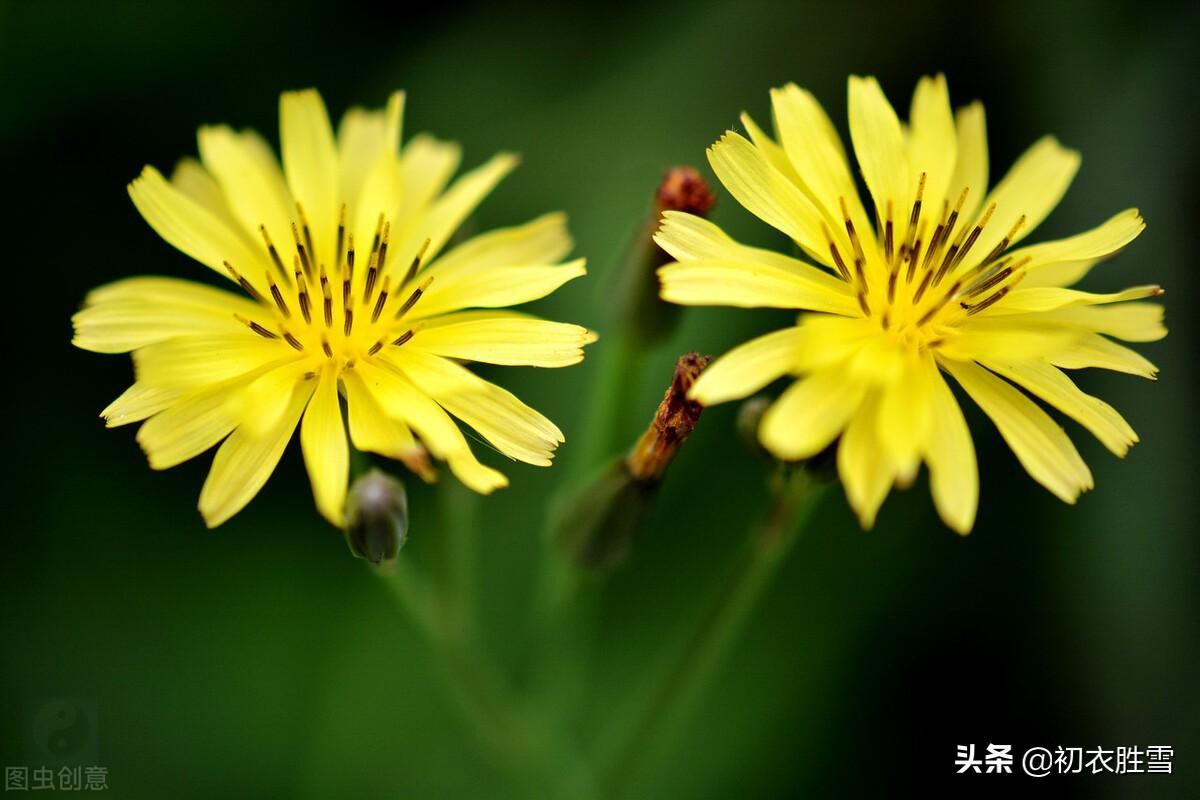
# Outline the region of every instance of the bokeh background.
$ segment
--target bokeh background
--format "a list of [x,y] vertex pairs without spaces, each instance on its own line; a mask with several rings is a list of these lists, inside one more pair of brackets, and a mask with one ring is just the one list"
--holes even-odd
[[[1088,278],[1089,289],[1162,282],[1171,337],[1140,349],[1162,368],[1157,385],[1126,376],[1085,375],[1081,383],[1122,409],[1144,440],[1121,462],[1070,424],[1098,487],[1070,509],[1028,480],[981,414],[970,414],[984,479],[979,525],[963,539],[938,524],[924,480],[888,499],[875,531],[859,532],[840,495],[830,499],[784,566],[705,702],[666,761],[629,787],[636,797],[731,798],[895,796],[942,785],[973,795],[1039,790],[1058,797],[1197,797],[1200,743],[1195,340],[1197,191],[1195,6],[1181,3],[732,3],[665,0],[634,5],[582,4],[569,10],[497,2],[411,8],[399,3],[0,3],[0,72],[7,265],[3,556],[0,560],[0,760],[5,766],[49,763],[45,715],[61,701],[99,721],[94,732],[60,725],[59,755],[86,751],[108,769],[112,797],[521,797],[526,792],[478,750],[419,634],[314,510],[296,447],[258,499],[226,526],[210,533],[193,509],[209,458],[160,474],[149,471],[129,429],[106,430],[96,415],[132,378],[128,359],[73,350],[68,319],[90,286],[138,272],[212,278],[161,241],[138,217],[123,188],[146,162],[165,168],[195,150],[194,129],[204,121],[254,126],[276,141],[279,91],[317,85],[335,116],[351,104],[380,105],[395,87],[410,92],[405,127],[463,141],[468,166],[503,148],[524,153],[523,166],[481,207],[472,224],[481,230],[564,208],[592,273],[537,306],[538,312],[606,329],[620,243],[644,217],[661,170],[674,163],[704,165],[704,148],[746,111],[768,120],[768,88],[794,79],[820,96],[844,133],[846,74],[874,73],[901,108],[921,73],[945,71],[956,103],[985,100],[995,178],[1035,138],[1050,131],[1085,155],[1075,186],[1037,236],[1068,235],[1137,204],[1150,224],[1138,243]],[[579,726],[589,732],[638,685],[650,662],[720,578],[765,499],[764,467],[736,443],[732,405],[709,409],[676,464],[631,561],[602,591],[594,689]],[[489,642],[514,670],[527,658],[526,622],[546,500],[577,465],[571,444],[584,433],[596,360],[562,372],[508,369],[505,384],[560,423],[568,440],[553,471],[506,464],[513,487],[487,500],[482,518],[479,593]],[[1029,787],[1017,776],[953,776],[955,744],[1175,746],[1175,774],[1064,778]],[[786,321],[786,313],[696,309],[630,382],[630,401],[647,422],[681,351],[717,352]],[[419,563],[438,547],[437,493],[411,482],[412,534],[407,554]],[[781,243],[721,191],[716,220],[747,242]]]

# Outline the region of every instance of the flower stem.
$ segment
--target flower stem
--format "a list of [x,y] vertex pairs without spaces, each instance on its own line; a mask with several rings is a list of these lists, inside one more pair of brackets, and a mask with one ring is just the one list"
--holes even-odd
[[610,796],[619,796],[638,773],[646,759],[663,752],[704,693],[776,571],[798,537],[798,533],[814,511],[826,487],[813,484],[812,478],[801,469],[781,467],[771,480],[771,504],[767,514],[752,526],[743,550],[724,585],[719,590],[653,690],[617,734],[601,743],[605,753],[613,754],[605,759]]
[[389,594],[429,640],[443,664],[449,690],[471,723],[482,744],[510,771],[556,782],[562,786],[563,775],[572,797],[590,800],[601,795],[592,769],[572,740],[549,719],[530,706],[513,687],[501,668],[479,644],[460,627],[447,624],[447,617],[441,613],[430,584],[402,558],[391,576],[377,569]]

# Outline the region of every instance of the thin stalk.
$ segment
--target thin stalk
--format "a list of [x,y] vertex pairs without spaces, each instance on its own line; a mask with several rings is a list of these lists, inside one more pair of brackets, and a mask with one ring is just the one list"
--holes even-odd
[[652,691],[627,726],[609,741],[608,769],[604,770],[611,796],[619,796],[642,768],[646,759],[668,748],[676,732],[694,709],[736,641],[759,600],[824,493],[824,487],[812,485],[808,475],[799,470],[774,476],[769,513],[752,526],[742,552],[728,577]]

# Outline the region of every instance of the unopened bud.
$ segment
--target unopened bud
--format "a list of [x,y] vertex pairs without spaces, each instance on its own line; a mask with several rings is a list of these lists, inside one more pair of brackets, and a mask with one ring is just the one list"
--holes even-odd
[[682,445],[695,427],[703,407],[687,397],[688,391],[712,358],[689,352],[678,359],[672,380],[650,426],[642,435],[627,459],[630,472],[638,480],[646,482],[658,482]]
[[744,447],[756,456],[768,460],[774,459],[761,444],[758,433],[762,418],[771,403],[770,397],[759,395],[744,401],[739,408],[735,422],[737,435]]
[[347,501],[345,536],[350,549],[355,556],[376,565],[393,562],[406,541],[409,521],[406,490],[401,482],[377,469],[372,469],[356,479],[350,489]]
[[568,499],[555,514],[555,539],[577,566],[596,572],[608,571],[622,563],[628,555],[634,536],[671,462],[696,425],[702,410],[701,405],[687,398],[687,392],[712,357],[689,353],[678,359],[672,381],[651,423],[627,457],[611,463],[594,479]]
[[648,343],[665,338],[676,326],[681,307],[662,301],[659,295],[658,268],[669,262],[672,258],[652,240],[659,228],[664,211],[683,211],[704,217],[711,211],[715,203],[715,196],[697,170],[689,166],[676,166],[667,170],[655,192],[653,204],[648,218],[640,224],[628,246],[617,279],[616,300],[621,316],[620,323],[628,333],[641,343]]

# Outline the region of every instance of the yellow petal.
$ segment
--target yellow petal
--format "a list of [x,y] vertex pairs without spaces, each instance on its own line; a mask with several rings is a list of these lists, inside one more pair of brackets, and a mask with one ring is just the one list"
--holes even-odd
[[[371,110],[352,108],[345,113],[339,125],[337,136],[338,158],[341,196],[348,208],[348,221],[355,222],[364,183],[368,174],[385,155],[394,165],[399,159],[399,141],[405,97],[404,92],[395,92],[389,98],[386,110]],[[384,209],[375,209],[376,214]]]
[[1097,334],[1089,334],[1068,348],[1048,358],[1049,362],[1064,369],[1101,368],[1140,376],[1153,380],[1157,379],[1158,368],[1144,357],[1132,350],[1109,340]]
[[[996,314],[1043,312],[1076,307],[1111,304],[1158,296],[1162,294],[1161,288],[1155,285],[1133,287],[1119,292],[1100,294],[1064,288],[1050,287],[1019,288],[1011,292],[996,307]],[[1161,309],[1161,305],[1152,307]],[[1134,306],[1147,304],[1130,304]]]
[[863,529],[872,528],[878,511],[896,479],[897,470],[878,437],[877,413],[878,407],[876,393],[871,393],[860,405],[851,419],[838,445],[837,458],[838,471],[849,503],[856,513]]
[[1035,270],[1031,273],[1026,273],[1021,282],[1022,288],[1045,287],[1063,287],[1073,285],[1083,278],[1100,261],[1097,259],[1087,259],[1079,261],[1064,261],[1046,265]]
[[295,359],[296,353],[280,340],[266,340],[245,329],[244,333],[183,336],[151,344],[134,352],[133,359],[138,380],[148,385],[168,389],[189,389],[222,382],[277,362],[281,364]]
[[128,191],[137,209],[155,231],[167,242],[189,256],[228,277],[224,262],[230,261],[240,268],[254,284],[265,290],[261,275],[266,266],[265,251],[261,257],[249,248],[243,235],[233,230],[202,205],[168,183],[155,168],[147,166],[139,177],[129,185]]
[[910,169],[908,144],[903,127],[875,78],[852,76],[849,80],[848,103],[850,130],[856,156],[865,181],[874,200],[877,215],[883,218],[889,201],[893,205],[898,231],[906,231],[908,212],[912,205],[917,187],[917,177]]
[[851,417],[857,410],[865,395],[865,387],[863,383],[848,378],[842,371],[826,370],[811,374],[797,381],[785,391],[764,415],[759,430],[759,438],[764,447],[780,460],[799,460],[813,456],[830,444],[842,431]]
[[1108,335],[1125,341],[1144,342],[1158,341],[1167,335],[1167,330],[1163,324],[1164,309],[1161,305],[1153,303],[1122,303],[1117,305],[1067,308],[1037,315],[1038,319],[1051,321],[1076,328],[1080,330]]
[[396,246],[389,250],[388,264],[402,263],[401,269],[407,269],[410,261],[428,239],[430,243],[425,250],[425,258],[433,259],[463,222],[506,175],[516,167],[519,159],[513,154],[500,153],[482,165],[460,176],[449,189],[429,206],[427,213],[394,223],[400,230],[394,230]]
[[984,365],[1058,409],[1088,429],[1112,452],[1120,457],[1124,456],[1132,444],[1138,441],[1136,433],[1114,408],[1100,399],[1082,392],[1061,370],[1043,362],[1009,362],[987,361]]
[[[957,155],[954,172],[946,194],[947,202],[953,208],[965,188],[967,193],[958,224],[944,237],[948,241],[953,241],[956,233],[973,219],[986,194],[989,171],[989,161],[984,107],[981,103],[975,102],[958,110],[956,115]],[[940,213],[939,207],[930,210]]]
[[435,457],[445,460],[458,479],[477,493],[488,494],[507,485],[507,480],[503,474],[479,463],[472,454],[464,436],[452,419],[434,400],[419,390],[400,372],[375,366],[370,363],[361,363],[356,367],[374,396],[388,415],[406,421],[420,437],[423,443]]
[[199,509],[209,527],[217,527],[242,509],[258,492],[270,476],[287,446],[301,414],[313,391],[314,381],[307,381],[297,385],[293,391],[286,413],[281,417],[274,428],[262,436],[254,437],[239,429],[230,434],[218,450],[200,495]]
[[477,274],[452,276],[443,281],[435,280],[407,318],[415,320],[469,308],[496,308],[516,305],[535,300],[550,294],[567,282],[586,273],[585,260],[579,259],[562,265],[548,266],[515,266],[491,268]]
[[330,365],[323,370],[303,417],[300,437],[302,450],[317,507],[321,514],[337,527],[342,525],[349,473],[349,451],[338,398],[338,372]]
[[1011,233],[1019,219],[1025,219],[1010,240],[1010,245],[1022,239],[1035,229],[1058,204],[1065,193],[1079,167],[1080,157],[1077,152],[1064,148],[1051,136],[1038,141],[1022,155],[988,197],[984,204],[984,214],[989,206],[995,205],[994,212],[963,263],[966,268],[978,263],[991,252],[1000,241]]
[[1085,336],[1086,332],[1055,324],[1038,316],[980,316],[971,318],[955,332],[949,332],[938,350],[945,357],[955,360],[981,360],[992,358],[1024,360],[1051,356],[1072,347]]
[[804,345],[805,333],[801,327],[791,327],[753,339],[733,349],[710,364],[700,375],[689,391],[689,397],[706,406],[746,397],[793,370],[799,352]]
[[[910,111],[909,161],[912,171],[918,180],[922,173],[926,175],[922,203],[921,218],[929,232],[940,221],[944,204],[956,202],[957,196],[947,198],[948,190],[956,168],[958,140],[953,113],[951,109],[947,84],[944,75],[922,77],[915,90]],[[897,221],[910,218],[910,209],[896,209]]]
[[280,136],[284,173],[294,198],[304,210],[315,246],[317,263],[333,265],[337,223],[340,206],[338,156],[332,128],[325,105],[317,90],[308,90],[282,93],[280,100]]
[[237,421],[247,434],[254,437],[266,435],[287,411],[295,385],[300,382],[309,365],[304,362],[294,362],[265,372],[231,395],[225,411]]
[[537,466],[548,466],[559,443],[564,440],[562,433],[552,422],[505,390],[476,376],[468,370],[446,359],[413,350],[403,349],[388,359],[419,389],[430,396],[447,411],[474,429],[505,455]]
[[493,230],[476,236],[458,245],[428,266],[421,274],[435,277],[435,282],[445,282],[469,274],[477,274],[491,268],[533,265],[553,264],[567,255],[574,245],[566,226],[566,214],[550,213],[523,225]]
[[366,383],[356,370],[348,370],[341,375],[346,394],[350,435],[355,448],[361,451],[378,453],[388,457],[399,458],[415,451],[416,443],[411,432],[403,422],[388,416],[374,396]]
[[861,308],[845,282],[801,263],[798,269],[784,269],[763,264],[749,264],[744,262],[711,260],[673,263],[659,269],[662,299],[685,305],[713,305],[747,307],[793,308],[827,312],[848,316],[861,314]]
[[457,143],[439,140],[427,134],[419,134],[409,141],[401,154],[400,173],[404,189],[397,215],[399,219],[407,219],[424,213],[426,208],[441,194],[460,164],[462,155],[461,148]]
[[[240,225],[233,216],[217,183],[213,178],[195,158],[185,157],[178,161],[170,177],[171,185],[203,207],[240,236],[245,235]],[[247,239],[247,244],[254,246],[254,242]]]
[[[291,249],[293,238],[291,226],[296,217],[294,201],[278,165],[269,149],[255,133],[246,131],[239,134],[226,126],[201,127],[198,137],[201,159],[205,167],[221,186],[227,204],[245,232],[256,241],[261,241],[260,224],[265,227],[275,247],[281,252]],[[226,255],[233,265],[254,281],[268,265],[265,245],[256,261],[262,268],[251,270],[251,265]]]
[[751,141],[769,164],[799,187],[803,189],[802,181],[783,147],[763,131],[747,113],[743,112],[740,118]]
[[112,353],[130,351],[171,337],[202,333],[236,333],[246,328],[233,315],[251,316],[261,308],[255,303],[222,290],[187,281],[167,278],[139,278],[122,280],[93,290],[85,300],[85,307],[71,318],[76,331],[73,344],[87,350]]
[[176,390],[165,390],[135,382],[99,414],[105,421],[107,427],[116,427],[140,421],[169,407],[179,398],[180,392]]
[[979,492],[978,465],[969,429],[960,407],[946,382],[935,367],[926,372],[926,378],[929,382],[929,394],[932,425],[925,442],[924,457],[929,467],[931,492],[940,517],[947,526],[961,534],[969,533],[976,517]]
[[226,404],[234,392],[244,384],[239,382],[222,384],[184,396],[167,408],[148,419],[139,429],[136,438],[146,454],[152,469],[161,470],[175,466],[204,452],[227,436],[234,428],[237,421],[226,409]]
[[596,340],[595,334],[580,326],[532,318],[514,318],[510,316],[501,316],[492,319],[476,318],[458,323],[442,324],[432,328],[422,328],[408,345],[439,356],[487,363],[518,366],[563,367],[583,361],[583,346]]
[[719,180],[742,206],[768,224],[783,232],[812,254],[828,253],[828,243],[823,232],[820,213],[800,188],[771,165],[752,143],[735,133],[728,132],[708,149],[708,159]]
[[1012,251],[1009,255],[1013,263],[1027,262],[1025,268],[1030,277],[1036,277],[1041,269],[1064,262],[1073,262],[1093,260],[1111,256],[1137,238],[1145,228],[1145,223],[1137,209],[1127,209],[1093,229],[1067,238],[1040,243]]
[[[849,240],[845,233],[841,200],[845,201],[855,227],[867,249],[873,246],[873,225],[863,209],[842,143],[831,120],[813,95],[792,83],[771,92],[775,128],[801,188],[812,203],[822,213],[822,220],[834,236],[843,255],[851,252]],[[828,248],[823,246],[817,253],[824,263],[830,263]]]
[[1012,385],[975,364],[945,360],[942,364],[991,419],[1031,477],[1065,502],[1073,504],[1081,492],[1092,488],[1094,479],[1065,432],[1040,408]]
[[928,355],[906,358],[904,366],[898,378],[881,389],[878,409],[876,437],[903,484],[908,484],[914,479],[920,463],[920,455],[933,423],[930,394],[931,386],[926,374],[931,367],[931,360]]

